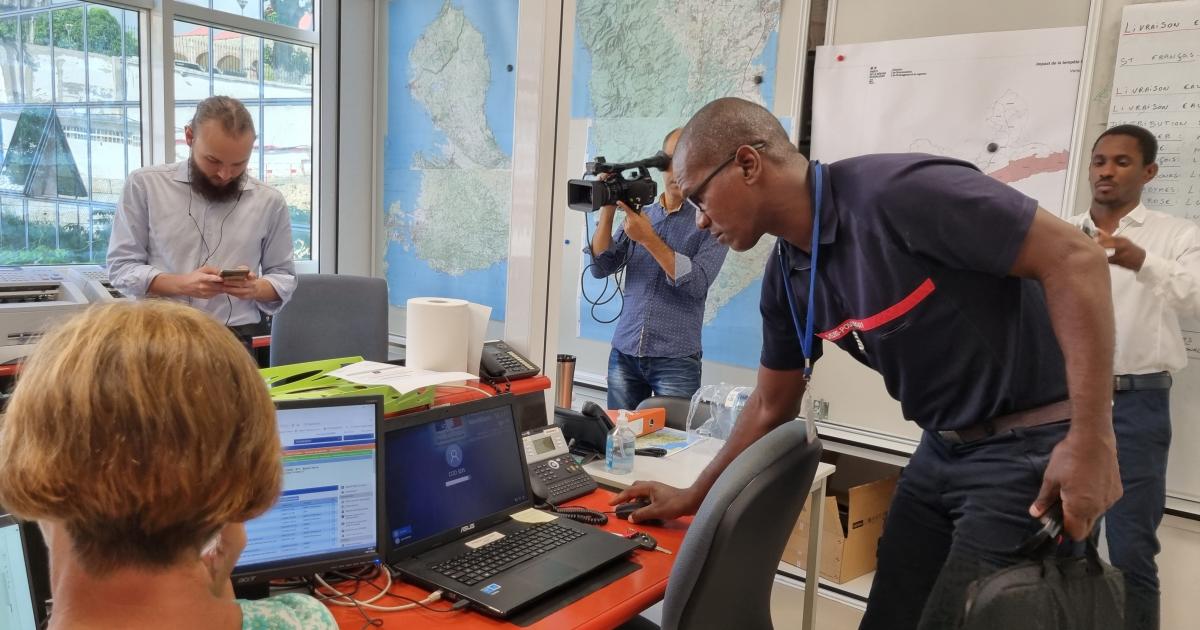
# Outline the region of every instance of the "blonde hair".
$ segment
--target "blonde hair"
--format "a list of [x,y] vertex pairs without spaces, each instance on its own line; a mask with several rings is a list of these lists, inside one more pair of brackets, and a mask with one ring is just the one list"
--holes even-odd
[[227,134],[236,137],[240,137],[248,133],[254,135],[255,131],[253,118],[243,103],[233,97],[217,95],[206,98],[198,104],[190,124],[194,133],[199,133],[204,123],[211,120],[216,121]]
[[68,531],[76,554],[97,575],[123,566],[166,567],[195,552],[224,524],[248,520],[270,508],[278,496],[282,479],[281,450],[270,394],[249,355],[228,330],[200,311],[166,301],[154,300],[93,307],[47,334],[23,367],[0,429],[0,503],[20,518],[60,522]]

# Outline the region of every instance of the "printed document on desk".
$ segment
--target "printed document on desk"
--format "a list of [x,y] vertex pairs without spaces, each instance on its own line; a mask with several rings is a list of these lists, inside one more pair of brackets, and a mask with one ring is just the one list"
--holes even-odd
[[440,372],[369,361],[362,361],[345,366],[329,373],[333,376],[362,385],[384,385],[392,387],[402,394],[421,388],[445,383],[476,379],[474,375],[463,372]]
[[704,437],[695,437],[690,440],[686,431],[665,427],[653,433],[637,437],[635,444],[636,448],[648,448],[655,447],[665,449],[668,457],[708,438]]

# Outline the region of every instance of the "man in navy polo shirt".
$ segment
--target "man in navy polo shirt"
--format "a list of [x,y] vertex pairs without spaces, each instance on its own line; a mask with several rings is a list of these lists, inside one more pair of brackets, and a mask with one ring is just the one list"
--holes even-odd
[[762,289],[763,345],[757,386],[725,447],[691,487],[683,490],[641,481],[615,498],[647,497],[653,502],[632,515],[634,521],[693,513],[724,468],[749,444],[798,414],[808,362],[821,356],[821,340],[830,341],[882,375],[889,393],[900,402],[904,416],[926,430],[920,445],[903,472],[878,550],[878,567],[862,628],[957,628],[969,582],[1019,560],[1013,550],[1041,526],[1034,518],[1061,500],[1066,531],[1082,540],[1121,492],[1111,414],[1113,314],[1104,252],[1075,228],[1038,208],[1036,201],[956,160],[917,154],[867,155],[817,167],[797,152],[777,120],[763,107],[732,97],[707,104],[688,122],[675,154],[676,180],[699,209],[698,224],[735,250],[749,250],[765,233],[779,237],[774,255],[768,260]]

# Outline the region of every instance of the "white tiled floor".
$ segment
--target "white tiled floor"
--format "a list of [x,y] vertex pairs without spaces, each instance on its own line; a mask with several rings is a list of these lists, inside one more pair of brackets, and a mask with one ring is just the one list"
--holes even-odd
[[[781,629],[800,628],[803,608],[803,590],[777,581],[772,594],[772,618],[775,628]],[[816,625],[819,630],[856,630],[862,616],[861,611],[844,604],[825,597],[817,597]]]

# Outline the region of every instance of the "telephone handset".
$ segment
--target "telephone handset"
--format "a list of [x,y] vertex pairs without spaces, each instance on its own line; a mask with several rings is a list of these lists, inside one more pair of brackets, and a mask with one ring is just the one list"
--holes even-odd
[[517,352],[506,343],[497,340],[485,342],[481,355],[480,378],[491,382],[498,381],[514,380],[536,376],[540,372],[540,368],[531,361]]
[[565,437],[559,427],[551,425],[537,430],[529,431],[522,436],[532,491],[537,502],[555,505],[589,493],[599,486],[575,460],[569,451]]

